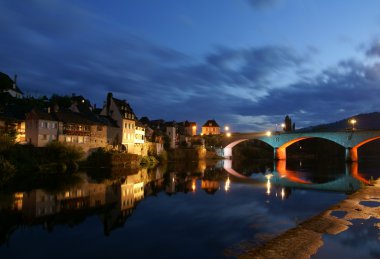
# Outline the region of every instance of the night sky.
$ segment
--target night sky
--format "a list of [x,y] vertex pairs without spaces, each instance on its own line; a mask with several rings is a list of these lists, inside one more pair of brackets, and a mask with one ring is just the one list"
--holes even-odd
[[281,123],[286,115],[290,115],[297,128],[339,120],[360,113],[379,111],[380,99],[380,2],[376,0],[164,0],[121,0],[117,1],[73,0],[1,0],[0,5],[0,71],[12,76],[18,74],[18,85],[26,94],[38,97],[55,93],[69,95],[74,93],[83,95],[98,106],[102,106],[108,92],[112,91],[116,98],[125,99],[131,104],[137,116],[146,116],[150,118],[181,121],[188,120],[202,124],[208,119],[214,119],[221,125],[229,124],[233,131],[248,131],[274,129],[276,123]]

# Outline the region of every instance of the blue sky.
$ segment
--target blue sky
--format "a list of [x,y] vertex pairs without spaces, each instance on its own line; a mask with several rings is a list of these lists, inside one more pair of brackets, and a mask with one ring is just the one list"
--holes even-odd
[[99,106],[103,105],[107,92],[112,91],[115,97],[128,100],[137,115],[176,121],[191,120],[202,124],[208,119],[214,118],[222,125],[229,124],[233,131],[274,130],[275,124],[280,124],[288,113],[299,128],[334,121],[360,113],[379,111],[380,75],[380,3],[375,0],[334,0],[151,0],[100,1],[86,0],[2,0],[0,4],[0,71],[12,76],[17,73],[19,85],[24,92],[36,96],[59,94],[81,94]]

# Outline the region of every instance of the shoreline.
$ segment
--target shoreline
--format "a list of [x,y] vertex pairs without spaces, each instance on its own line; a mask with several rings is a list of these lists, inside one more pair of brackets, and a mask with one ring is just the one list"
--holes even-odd
[[[366,220],[372,218],[380,219],[380,178],[375,181],[373,186],[366,186],[348,197],[339,203],[334,205],[325,211],[303,222],[297,226],[281,234],[263,245],[253,249],[239,256],[240,259],[261,258],[309,258],[313,255],[317,254],[319,249],[324,245],[323,236],[325,234],[336,235],[347,230],[353,225],[349,220],[362,219]],[[375,202],[378,207],[371,207],[359,204],[362,202]],[[339,219],[331,214],[338,211],[347,213]],[[380,230],[380,223],[376,225]]]

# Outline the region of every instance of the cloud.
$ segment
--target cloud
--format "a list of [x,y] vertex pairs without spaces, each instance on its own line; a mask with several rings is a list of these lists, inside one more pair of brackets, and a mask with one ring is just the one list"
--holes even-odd
[[376,39],[378,40],[374,40],[371,44],[370,46],[366,51],[366,55],[370,57],[380,57],[380,40]]
[[252,7],[256,9],[259,8],[266,8],[271,7],[277,4],[280,0],[247,0],[247,1]]
[[[171,120],[193,120],[201,124],[212,117],[222,125],[227,123],[237,130],[262,130],[281,122],[288,113],[298,127],[332,121],[361,112],[368,112],[378,110],[378,95],[380,83],[380,64],[374,63],[364,65],[361,61],[348,59],[331,66],[316,75],[313,68],[313,60],[318,54],[317,48],[309,47],[303,53],[288,47],[273,45],[236,48],[221,46],[212,48],[202,57],[196,59],[183,52],[160,45],[130,33],[122,26],[81,8],[62,1],[51,1],[47,7],[41,1],[35,0],[22,5],[14,1],[5,1],[0,10],[0,28],[6,24],[9,29],[3,31],[0,48],[7,51],[0,52],[0,71],[13,75],[18,73],[20,86],[24,92],[41,95],[49,95],[53,93],[68,94],[74,93],[81,94],[98,104],[102,104],[108,91],[112,91],[116,97],[128,100],[138,115]],[[373,44],[363,54],[375,56],[379,54],[378,45]],[[251,3],[258,4],[263,1],[251,1]]]

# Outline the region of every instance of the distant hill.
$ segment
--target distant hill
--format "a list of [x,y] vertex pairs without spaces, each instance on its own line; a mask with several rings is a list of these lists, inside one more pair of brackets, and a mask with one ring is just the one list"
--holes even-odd
[[360,130],[375,130],[373,129],[380,130],[380,112],[372,112],[374,113],[361,114],[354,116],[335,122],[327,124],[322,124],[315,126],[304,128],[297,130],[297,132],[307,132],[314,131],[318,132],[329,131],[343,131],[352,129],[352,125],[349,122],[350,119],[355,118],[357,122],[355,125],[355,129]]

